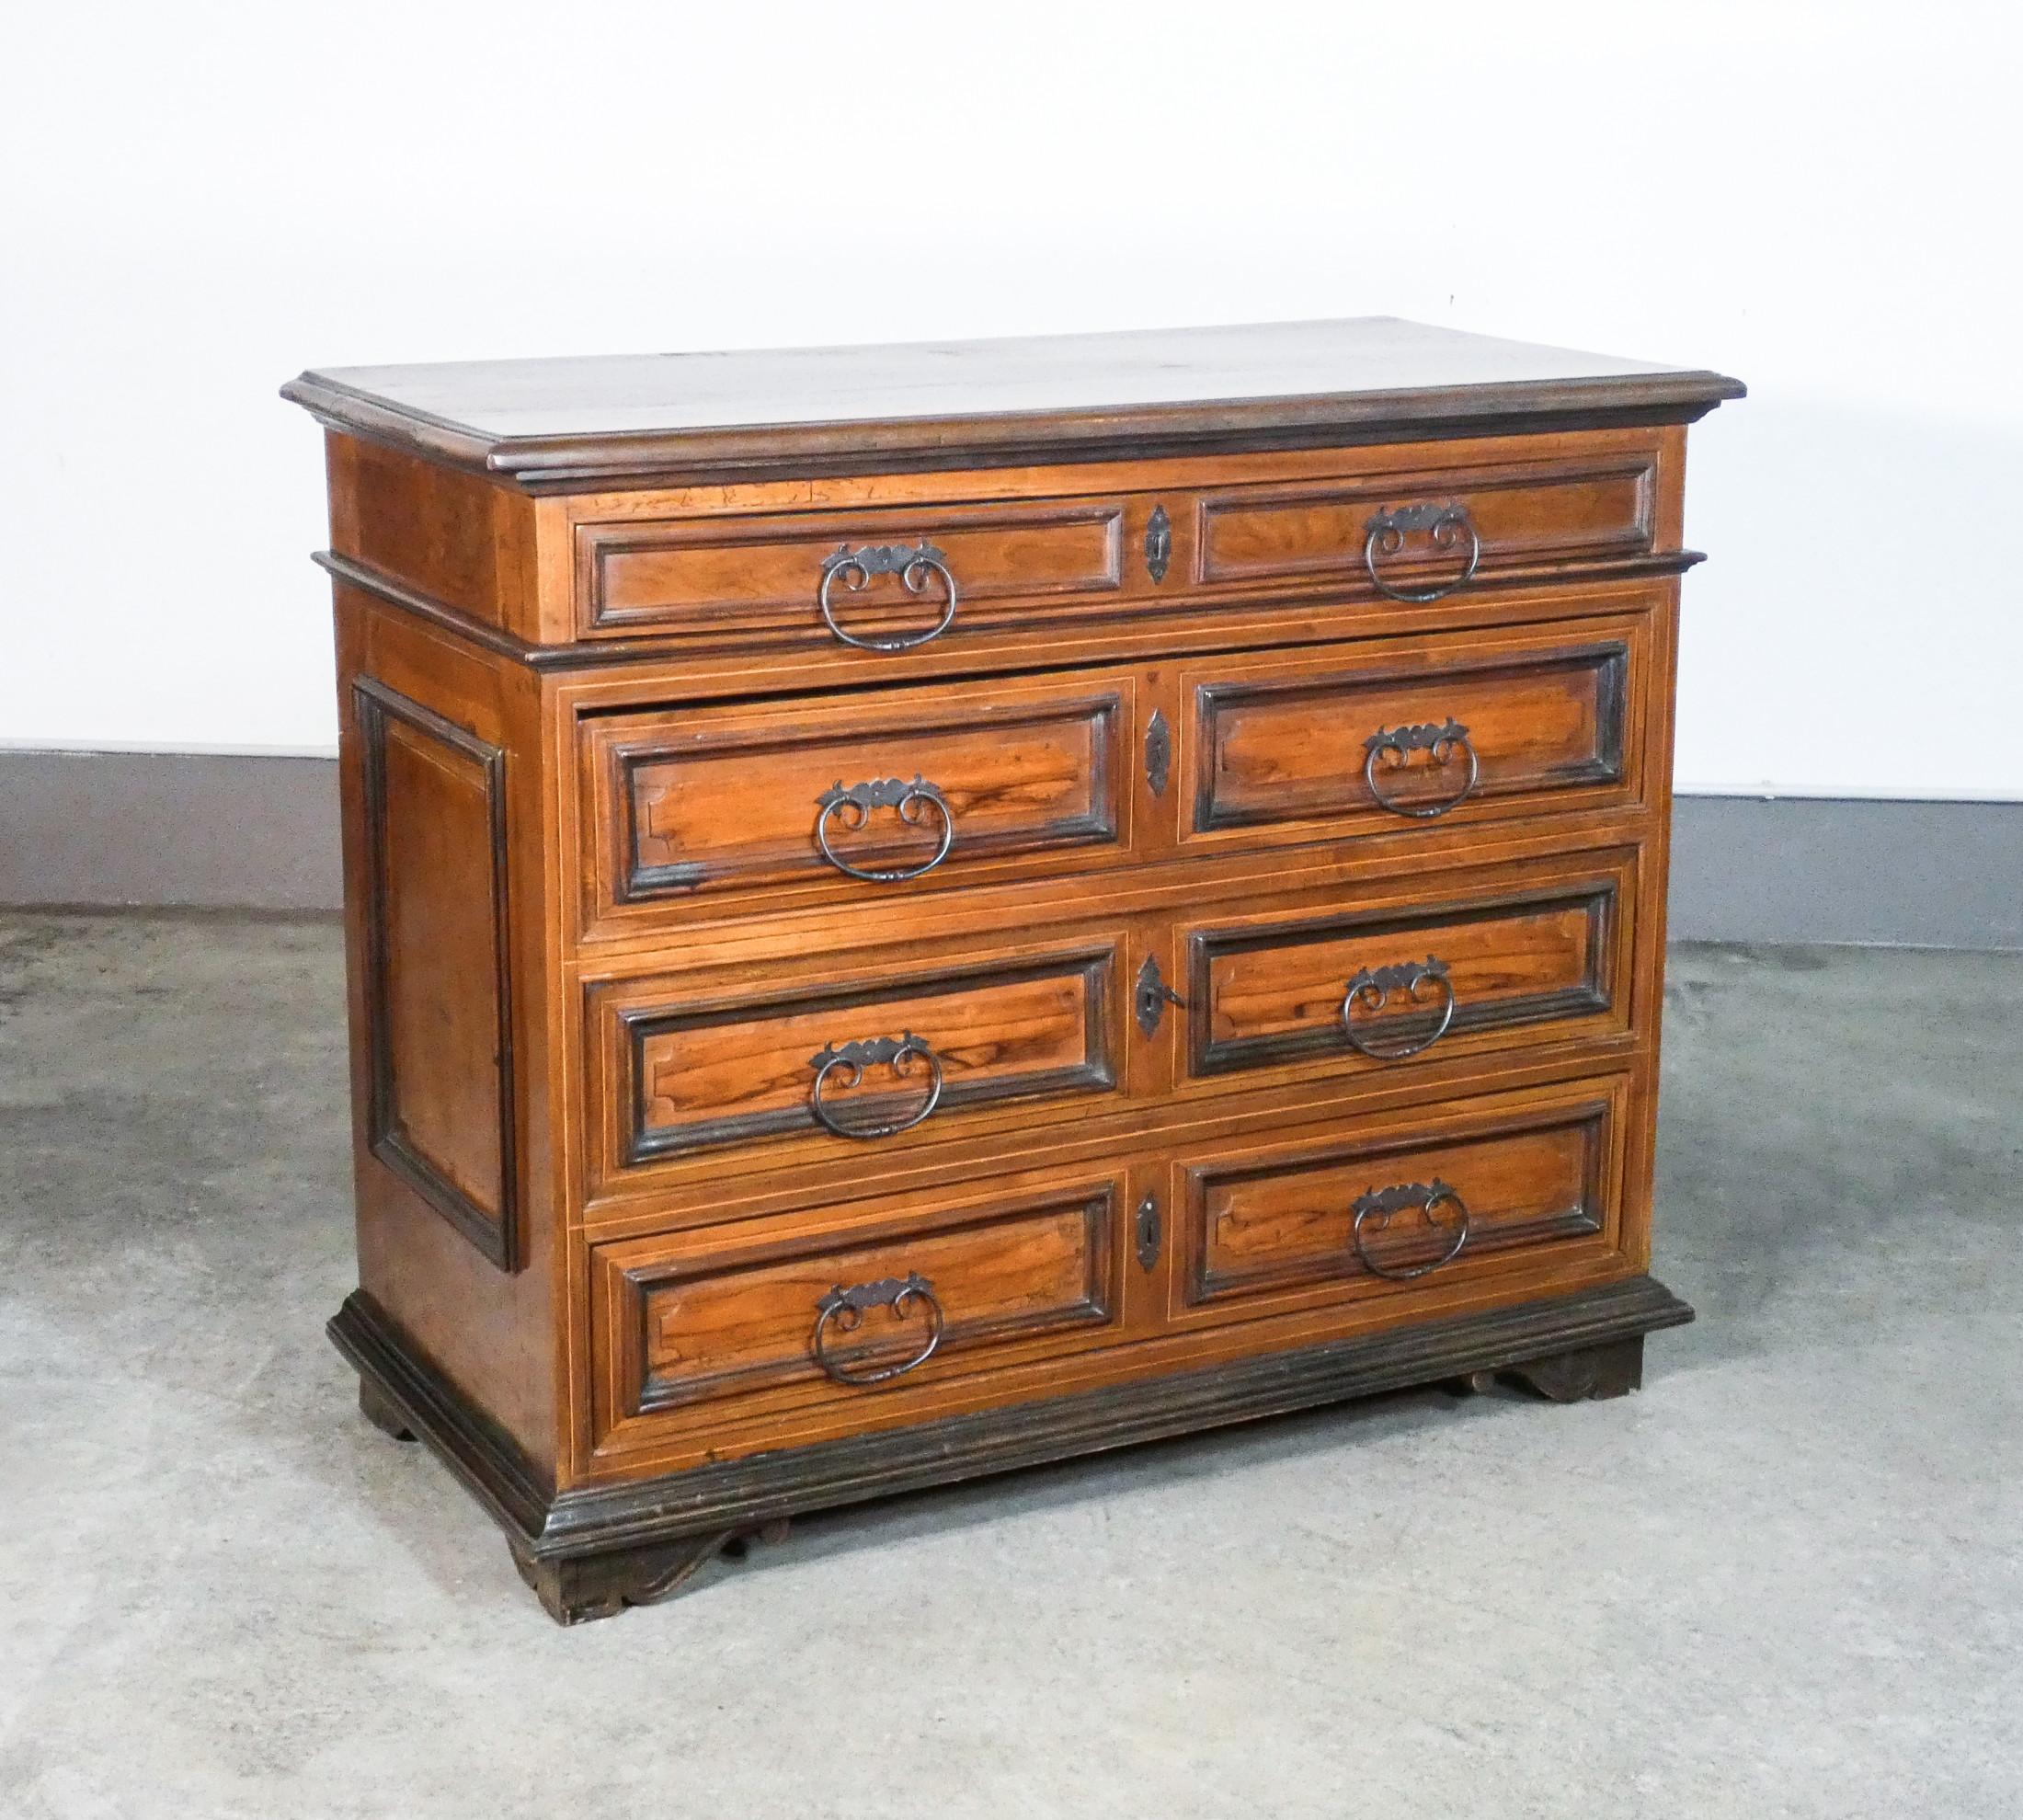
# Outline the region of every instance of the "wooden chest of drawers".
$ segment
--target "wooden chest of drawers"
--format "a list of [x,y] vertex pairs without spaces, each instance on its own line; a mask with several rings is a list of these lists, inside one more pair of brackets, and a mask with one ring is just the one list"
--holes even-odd
[[1645,1334],[1690,1315],[1647,1274],[1676,606],[1685,425],[1742,388],[1723,378],[1377,320],[960,346],[312,372],[285,389],[326,425],[340,689],[360,1287],[331,1324],[376,1421],[428,1441],[489,1506],[549,1610],[567,1621],[662,1597],[726,1543],[806,1510],[1401,1385],[1512,1371],[1561,1399],[1634,1388]]

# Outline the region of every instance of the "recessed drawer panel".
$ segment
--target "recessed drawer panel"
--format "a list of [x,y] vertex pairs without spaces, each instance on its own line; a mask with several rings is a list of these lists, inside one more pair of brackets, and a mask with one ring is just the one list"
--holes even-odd
[[1257,910],[1237,909],[1182,922],[1188,975],[1187,1072],[1197,1078],[1272,1070],[1285,1078],[1358,1070],[1384,1072],[1432,1059],[1623,1034],[1630,1019],[1620,985],[1629,975],[1636,855],[1621,852],[1486,874],[1448,874],[1359,894],[1353,908],[1343,909],[1341,892],[1314,894]]
[[1332,449],[901,478],[873,485],[689,488],[572,498],[566,512],[572,564],[567,629],[585,641],[643,639],[720,651],[960,649],[977,634],[1014,635],[1033,649],[1069,629],[1104,637],[1138,617],[1323,601],[1357,629],[1525,617],[1521,604],[1492,600],[1510,587],[1677,567],[1676,482],[1666,468],[1672,441],[1664,430],[1628,429],[1549,445],[1530,438]]
[[969,1130],[986,1109],[1009,1102],[1084,1100],[1094,1105],[1122,1097],[1123,1044],[1121,932],[1083,932],[1060,935],[1049,948],[990,955],[956,954],[881,966],[876,960],[777,963],[753,976],[645,979],[591,988],[590,1013],[600,1064],[589,1089],[605,1116],[608,1178],[655,1162],[714,1157],[738,1169],[806,1162],[845,1165],[890,1145],[931,1142]]
[[1022,501],[882,511],[590,524],[577,527],[577,588],[585,635],[610,636],[647,633],[828,633],[824,614],[840,634],[879,646],[925,639],[954,605],[954,624],[977,617],[966,609],[1014,600],[1044,603],[1115,595],[1125,587],[1123,498]]
[[769,1409],[833,1402],[905,1402],[910,1390],[1039,1351],[1074,1349],[1116,1337],[1121,1313],[1122,1176],[1099,1170],[1090,1176],[980,1185],[768,1219],[727,1235],[720,1229],[603,1244],[591,1253],[600,1434],[678,1425],[684,1409],[763,1395]]
[[1031,682],[969,683],[751,707],[672,707],[590,718],[584,723],[586,915],[590,923],[625,906],[711,899],[739,891],[791,886],[795,897],[868,901],[923,879],[932,887],[973,877],[987,864],[1046,853],[1049,871],[1103,866],[1128,857],[1130,795],[1127,755],[1140,681],[1132,671],[1102,670]]
[[1636,798],[1651,624],[1639,614],[1601,620],[1572,632],[1563,627],[1324,647],[1299,655],[1190,663],[1183,671],[1193,729],[1190,839],[1297,825],[1338,833],[1383,832],[1528,814],[1615,807]]
[[1199,579],[1209,584],[1310,578],[1331,584],[1350,583],[1406,599],[1433,599],[1501,570],[1640,554],[1652,548],[1656,458],[1640,453],[1470,468],[1434,468],[1213,495],[1199,500]]
[[1265,1311],[1357,1296],[1383,1297],[1450,1285],[1501,1267],[1549,1265],[1555,1254],[1601,1255],[1611,1246],[1618,1224],[1626,1079],[1609,1076],[1422,1113],[1357,1120],[1332,1134],[1309,1130],[1176,1163],[1173,1188],[1181,1248],[1173,1290],[1175,1315]]

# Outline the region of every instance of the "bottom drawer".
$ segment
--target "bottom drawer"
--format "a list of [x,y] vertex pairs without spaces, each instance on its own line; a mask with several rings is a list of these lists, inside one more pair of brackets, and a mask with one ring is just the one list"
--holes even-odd
[[1178,1324],[1278,1313],[1347,1300],[1434,1290],[1502,1270],[1529,1271],[1554,1259],[1616,1249],[1629,1182],[1627,1076],[1570,1082],[1442,1108],[1356,1117],[1263,1141],[1178,1154],[1168,1174],[1177,1244],[1168,1318]]
[[1122,1323],[1122,1170],[1077,1174],[1019,1178],[836,1208],[601,1245],[592,1250],[593,1338],[598,1360],[597,1425],[600,1442],[619,1445],[704,1421],[787,1413],[811,1404],[945,1381],[948,1376],[1115,1340]]
[[628,1476],[1014,1402],[1571,1288],[1622,1273],[1642,1242],[1649,1109],[1629,1074],[1495,1091],[1434,1106],[1331,1117],[1226,1108],[1212,1127],[1131,1153],[915,1192],[600,1243],[590,1248],[593,1427],[600,1475]]

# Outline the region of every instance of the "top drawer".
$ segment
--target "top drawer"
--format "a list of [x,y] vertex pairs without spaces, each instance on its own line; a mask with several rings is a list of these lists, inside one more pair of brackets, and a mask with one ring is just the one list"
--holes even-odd
[[575,524],[576,629],[593,640],[654,634],[739,642],[816,638],[893,653],[976,629],[1029,629],[1186,605],[1325,591],[1386,611],[1389,601],[1421,605],[1500,580],[1532,578],[1648,555],[1674,532],[1661,509],[1661,441],[1558,440],[1516,453],[1512,441],[1332,452],[1273,463],[1150,463],[1026,476],[1089,491],[908,506],[695,517],[671,496],[662,518],[644,500],[623,520]]
[[1054,610],[1114,601],[1143,578],[1123,561],[1128,501],[1114,497],[998,502],[965,507],[577,526],[576,562],[581,632],[594,638],[655,633],[729,634],[826,629],[840,641],[891,650],[928,643],[954,613],[968,622],[994,602],[1044,603]]

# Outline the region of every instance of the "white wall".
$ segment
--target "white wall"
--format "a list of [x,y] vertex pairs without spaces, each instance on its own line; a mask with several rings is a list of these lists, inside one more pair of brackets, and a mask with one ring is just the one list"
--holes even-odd
[[318,750],[335,741],[326,583],[305,558],[323,540],[319,437],[274,388],[305,364],[900,338],[1378,313],[1728,370],[1753,388],[1695,431],[1688,536],[1714,558],[1688,580],[1678,774],[1687,788],[2023,796],[2023,628],[2012,501],[2023,497],[2023,368],[2017,332],[2017,12],[2007,6],[1363,4],[686,6],[404,1],[304,7],[263,4],[47,6],[19,11],[0,43],[0,740],[47,746]]

